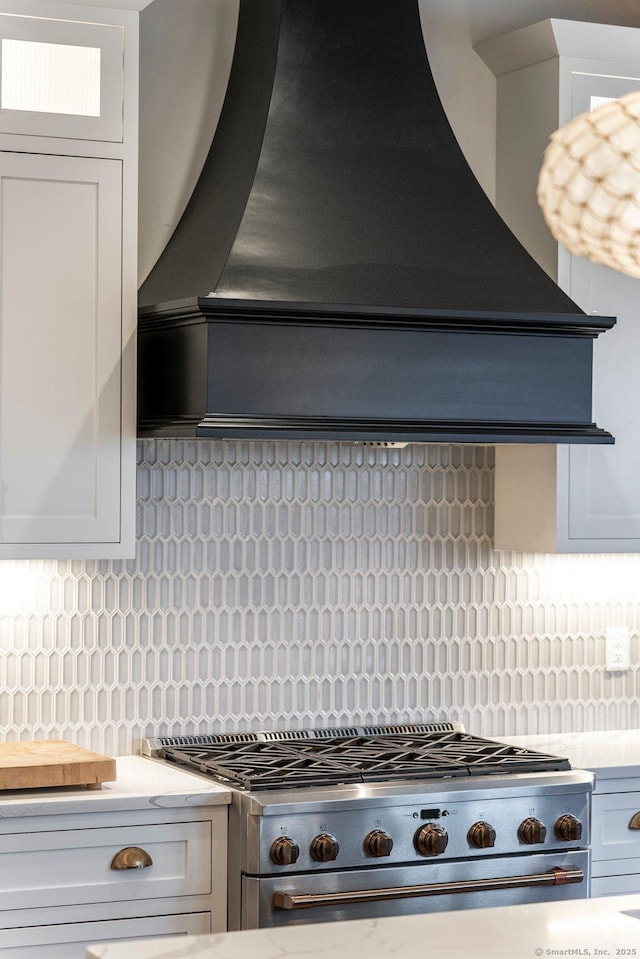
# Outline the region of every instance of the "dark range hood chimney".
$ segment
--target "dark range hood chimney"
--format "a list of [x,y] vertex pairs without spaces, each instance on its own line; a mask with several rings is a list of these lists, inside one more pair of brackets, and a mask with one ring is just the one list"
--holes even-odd
[[141,435],[458,442],[612,442],[591,420],[591,376],[594,337],[613,326],[614,318],[586,316],[529,256],[496,212],[467,165],[441,105],[428,64],[416,0],[241,0],[236,48],[224,107],[204,170],[173,237],[140,292],[139,359],[139,430]]

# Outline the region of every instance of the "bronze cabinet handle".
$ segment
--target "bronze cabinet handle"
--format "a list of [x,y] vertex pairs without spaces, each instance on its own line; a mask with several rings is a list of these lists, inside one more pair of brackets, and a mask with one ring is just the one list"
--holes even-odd
[[134,846],[130,846],[122,849],[114,855],[109,868],[116,870],[123,870],[140,869],[149,867],[153,864],[150,856],[144,849]]
[[634,814],[631,819],[629,823],[628,828],[632,830],[640,830],[640,811]]
[[472,893],[535,886],[561,885],[584,882],[585,877],[581,868],[566,868],[554,867],[548,872],[529,875],[521,875],[472,880],[464,880],[411,886],[312,894],[294,894],[283,891],[273,893],[273,904],[275,908],[290,910],[327,906],[344,906],[354,903],[373,902],[462,893]]

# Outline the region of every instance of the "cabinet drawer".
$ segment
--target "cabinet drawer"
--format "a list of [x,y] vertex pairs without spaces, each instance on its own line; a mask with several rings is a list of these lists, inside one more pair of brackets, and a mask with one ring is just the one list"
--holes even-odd
[[620,876],[636,874],[640,880],[640,858],[620,858],[612,860],[592,860],[591,871],[592,878],[601,878],[613,876]]
[[630,792],[623,794],[608,794],[594,795],[592,799],[592,861],[606,860],[640,858],[640,829],[629,829],[631,818],[640,810],[640,792]]
[[167,936],[205,934],[210,931],[210,913],[192,913],[182,915],[141,918],[85,923],[65,923],[48,926],[39,926],[2,932],[0,943],[0,955],[1,959],[54,959],[85,959],[88,943],[109,942]]
[[623,876],[610,876],[603,878],[596,879],[592,878],[590,885],[590,893],[591,897],[611,896],[616,895],[635,894],[640,893],[640,875],[625,875]]
[[[0,838],[0,898],[3,910],[126,900],[137,900],[207,894],[211,892],[212,854],[211,822],[193,822],[61,831],[49,833],[8,835]],[[122,848],[134,845],[146,850],[153,863],[145,868],[118,870],[111,868],[112,859]]]

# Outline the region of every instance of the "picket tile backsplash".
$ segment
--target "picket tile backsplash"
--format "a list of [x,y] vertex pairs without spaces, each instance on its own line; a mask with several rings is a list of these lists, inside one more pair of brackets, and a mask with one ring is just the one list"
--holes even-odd
[[[528,556],[492,550],[493,448],[408,445],[404,449],[328,443],[302,443],[145,440],[138,443],[138,541],[135,561],[20,561],[0,563],[0,735],[1,739],[62,738],[116,756],[137,750],[142,736],[151,734],[457,719],[475,734],[492,735],[640,727],[639,666],[640,556]],[[607,625],[630,626],[632,668],[623,674],[604,671],[604,630]]]

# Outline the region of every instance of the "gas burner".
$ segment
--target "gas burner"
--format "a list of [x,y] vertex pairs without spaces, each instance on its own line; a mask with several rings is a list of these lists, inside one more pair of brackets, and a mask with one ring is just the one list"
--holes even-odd
[[449,724],[440,724],[436,727],[372,727],[364,734],[357,730],[335,731],[328,737],[324,731],[305,731],[299,739],[289,734],[249,734],[190,737],[183,739],[161,740],[161,756],[167,760],[207,774],[224,784],[250,791],[359,783],[443,779],[447,778],[566,770],[570,768],[569,760],[470,735]]

